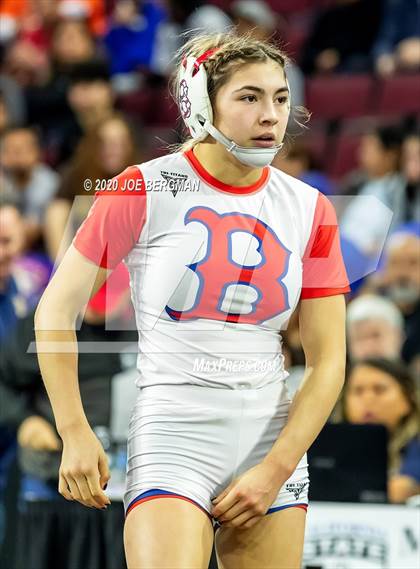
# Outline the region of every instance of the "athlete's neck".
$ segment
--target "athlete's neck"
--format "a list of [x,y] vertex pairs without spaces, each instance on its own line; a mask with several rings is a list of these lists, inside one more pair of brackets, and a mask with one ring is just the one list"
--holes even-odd
[[205,170],[206,170],[216,179],[226,184],[234,186],[249,186],[258,182],[263,172],[263,168],[253,168],[241,163],[233,156],[219,143],[212,141],[201,142],[194,146],[193,152]]

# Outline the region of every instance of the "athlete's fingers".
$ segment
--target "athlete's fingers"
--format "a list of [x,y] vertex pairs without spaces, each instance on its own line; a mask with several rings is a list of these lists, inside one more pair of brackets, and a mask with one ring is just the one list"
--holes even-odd
[[67,482],[64,476],[60,473],[59,478],[58,492],[66,499],[73,502],[73,498],[69,490]]
[[73,499],[79,502],[83,503],[83,501],[82,496],[81,496],[77,485],[74,479],[70,476],[66,476],[65,480],[66,480],[69,490]]
[[90,493],[93,498],[98,505],[97,507],[103,509],[111,503],[109,499],[103,491],[100,485],[100,479],[98,474],[94,475],[86,475],[86,481],[89,488]]
[[102,452],[99,456],[99,460],[98,465],[100,478],[99,480],[100,488],[101,488],[105,489],[110,478],[110,474],[107,456],[106,455],[104,451],[102,451]]
[[243,513],[249,510],[249,505],[245,500],[241,500],[236,502],[233,506],[223,513],[218,516],[218,520],[223,523],[228,522],[232,520]]
[[101,503],[95,499],[90,489],[87,479],[84,475],[79,475],[81,476],[75,477],[75,481],[78,487],[81,496],[83,500],[84,505],[86,505],[97,508],[101,508],[103,507]]
[[240,502],[244,496],[241,492],[236,491],[232,488],[216,506],[212,511],[212,515],[216,518],[218,518],[223,515],[233,506],[238,502]]
[[247,529],[251,527],[257,523],[263,516],[255,516],[249,509],[243,513],[231,520],[223,523],[223,527],[226,527],[238,529]]
[[230,491],[234,486],[235,485],[235,481],[232,481],[217,497],[212,500],[212,503],[214,506],[220,502]]

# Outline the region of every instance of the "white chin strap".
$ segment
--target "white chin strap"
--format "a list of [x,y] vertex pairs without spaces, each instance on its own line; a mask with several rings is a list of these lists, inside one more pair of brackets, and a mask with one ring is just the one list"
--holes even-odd
[[236,158],[245,165],[258,168],[266,166],[270,164],[276,155],[283,146],[283,143],[269,148],[251,147],[245,147],[237,145],[234,141],[230,140],[218,130],[206,119],[203,125],[203,127],[216,141],[220,143]]

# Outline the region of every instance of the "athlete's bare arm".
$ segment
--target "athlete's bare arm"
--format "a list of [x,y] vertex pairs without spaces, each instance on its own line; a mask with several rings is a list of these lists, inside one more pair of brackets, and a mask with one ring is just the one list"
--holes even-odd
[[345,302],[343,294],[334,296],[302,300],[300,304],[299,322],[301,339],[306,359],[306,369],[304,379],[291,404],[288,421],[280,436],[265,460],[279,466],[279,471],[292,472],[304,454],[311,445],[327,420],[335,404],[343,385],[345,370]]
[[59,480],[59,491],[65,498],[78,501],[87,506],[102,508],[108,504],[109,500],[102,489],[109,478],[107,460],[104,450],[88,424],[82,405],[78,382],[78,365],[77,342],[75,330],[76,319],[88,301],[104,283],[110,271],[93,264],[82,255],[71,245],[46,289],[38,305],[35,316],[35,328],[39,363],[42,376],[53,410],[58,432],[63,441],[63,452]]

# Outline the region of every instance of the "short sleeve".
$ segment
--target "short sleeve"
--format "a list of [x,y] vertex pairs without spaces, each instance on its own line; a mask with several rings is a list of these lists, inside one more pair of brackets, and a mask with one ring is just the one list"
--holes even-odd
[[138,240],[146,220],[146,194],[144,181],[140,170],[136,165],[128,168],[109,182],[106,190],[97,192],[92,206],[86,218],[76,234],[73,243],[80,253],[99,266],[112,269],[131,251]]
[[349,283],[341,252],[338,225],[335,210],[331,203],[323,194],[319,193],[314,214],[311,233],[303,257],[303,271],[301,299],[307,299],[343,294],[350,291]]

